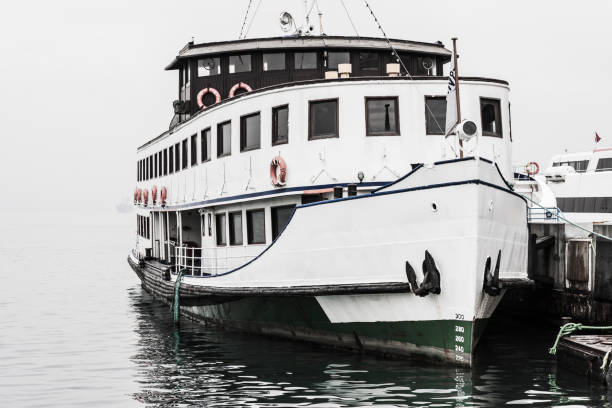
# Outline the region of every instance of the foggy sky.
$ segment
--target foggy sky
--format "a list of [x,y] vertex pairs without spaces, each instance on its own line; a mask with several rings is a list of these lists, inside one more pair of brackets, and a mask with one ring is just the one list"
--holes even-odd
[[[166,130],[172,117],[172,100],[177,99],[177,73],[162,70],[193,35],[196,42],[237,39],[248,0],[216,1],[73,0],[4,2],[0,16],[0,50],[2,70],[0,77],[0,119],[2,144],[0,162],[0,209],[4,215],[16,210],[31,211],[85,209],[95,211],[113,208],[117,202],[130,196],[135,184],[135,147]],[[510,81],[515,160],[547,163],[551,156],[565,150],[592,150],[595,130],[604,138],[603,144],[612,147],[612,92],[611,1],[430,1],[424,2],[369,0],[390,37],[431,42],[441,40],[449,48],[451,36],[459,36],[460,74],[504,79]],[[262,1],[248,37],[281,36],[277,21],[281,11],[287,10],[300,20],[303,14],[302,0]],[[324,29],[328,35],[354,35],[353,31],[339,0],[319,0],[324,16]],[[345,0],[361,36],[381,36],[361,0]]]

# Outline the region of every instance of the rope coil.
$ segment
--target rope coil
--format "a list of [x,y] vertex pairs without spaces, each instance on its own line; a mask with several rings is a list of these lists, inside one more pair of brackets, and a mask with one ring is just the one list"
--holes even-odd
[[[558,343],[562,337],[570,334],[576,331],[583,330],[612,330],[612,326],[589,326],[578,323],[568,323],[561,326],[553,346],[549,350],[550,355],[556,355]],[[607,359],[609,352],[606,355],[606,359]]]

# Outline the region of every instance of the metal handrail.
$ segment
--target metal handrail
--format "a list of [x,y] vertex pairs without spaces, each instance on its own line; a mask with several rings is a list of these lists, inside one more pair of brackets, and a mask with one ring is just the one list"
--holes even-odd
[[559,217],[560,209],[556,207],[528,207],[528,221],[535,221],[539,220],[552,221],[560,221]]
[[[214,276],[234,268],[253,259],[256,255],[250,255],[246,254],[240,255],[235,254],[241,247],[245,252],[248,248],[244,246],[228,247],[213,247],[203,248],[184,246],[175,246],[175,272],[182,270],[186,270],[186,275],[197,276]],[[231,262],[236,260],[242,260],[242,262]]]

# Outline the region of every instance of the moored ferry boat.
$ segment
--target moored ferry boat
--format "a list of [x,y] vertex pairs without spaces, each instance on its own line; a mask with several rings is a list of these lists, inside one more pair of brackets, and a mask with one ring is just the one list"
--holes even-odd
[[508,83],[490,78],[461,78],[462,115],[474,126],[464,145],[446,133],[448,79],[442,72],[453,54],[441,44],[359,37],[294,36],[186,45],[167,68],[179,72],[179,97],[169,130],[138,147],[134,199],[137,215],[137,240],[127,259],[147,291],[166,303],[179,302],[180,313],[200,321],[246,331],[366,351],[423,356],[469,366],[478,339],[507,286],[526,279],[527,233],[525,200],[505,182],[512,176]]

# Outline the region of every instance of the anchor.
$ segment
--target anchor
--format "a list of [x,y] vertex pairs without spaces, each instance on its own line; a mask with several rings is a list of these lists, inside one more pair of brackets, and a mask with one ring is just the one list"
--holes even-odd
[[499,280],[499,272],[500,266],[501,250],[499,250],[494,271],[492,275],[490,271],[491,267],[491,258],[487,256],[485,267],[484,276],[483,291],[487,294],[491,296],[498,296],[501,292],[501,288]]
[[408,261],[405,264],[407,277],[410,284],[411,288],[415,295],[422,297],[424,297],[431,293],[434,294],[441,294],[440,279],[440,274],[437,268],[434,260],[430,253],[426,250],[425,253],[425,259],[422,264],[423,276],[423,280],[420,285],[417,284],[416,273]]

